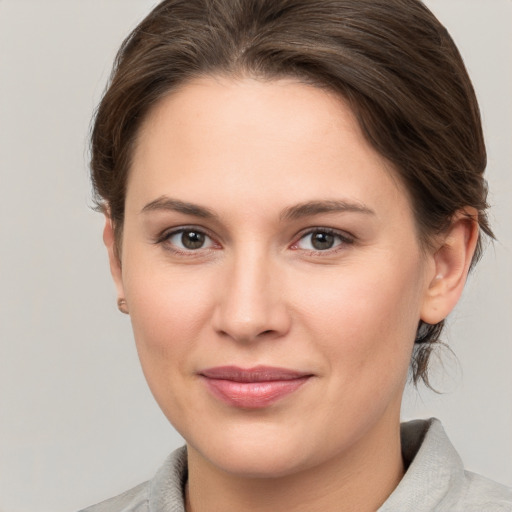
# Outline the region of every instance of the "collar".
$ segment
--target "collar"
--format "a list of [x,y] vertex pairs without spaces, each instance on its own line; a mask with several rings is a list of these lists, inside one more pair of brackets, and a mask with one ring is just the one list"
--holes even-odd
[[[439,420],[433,418],[429,420],[417,420],[401,424],[401,433],[402,453],[407,470],[400,483],[383,505],[379,508],[378,512],[394,512],[412,509],[416,512],[430,512],[434,510],[452,510],[463,493],[465,476],[461,459],[450,442]],[[187,478],[187,456],[186,447],[182,447],[171,454],[149,484],[149,512],[185,512],[184,503],[184,488]]]

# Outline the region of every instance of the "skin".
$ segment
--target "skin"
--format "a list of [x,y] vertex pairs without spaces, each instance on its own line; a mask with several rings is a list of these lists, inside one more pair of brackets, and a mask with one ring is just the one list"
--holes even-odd
[[[459,212],[450,229],[436,240],[435,249],[425,250],[420,244],[409,198],[388,162],[369,146],[347,104],[334,94],[291,80],[265,81],[208,77],[192,81],[159,102],[145,119],[138,138],[128,182],[120,260],[116,255],[112,224],[107,217],[104,236],[119,297],[125,297],[142,366],[152,392],[166,416],[186,440],[189,454],[188,511],[275,510],[302,511],[374,510],[384,502],[403,476],[399,434],[400,405],[419,319],[435,324],[447,315],[460,297],[477,237],[477,224]],[[212,395],[199,375],[202,369],[226,365],[250,368],[259,365],[284,367],[313,375],[300,389],[265,408],[253,410],[228,405]],[[185,227],[206,232],[205,244],[197,249],[184,249],[179,229]],[[311,231],[334,230],[331,248],[319,250],[312,246]],[[296,205],[322,201],[338,202],[335,211],[299,210]],[[208,210],[214,216],[205,218],[192,209],[176,211],[176,199]]]

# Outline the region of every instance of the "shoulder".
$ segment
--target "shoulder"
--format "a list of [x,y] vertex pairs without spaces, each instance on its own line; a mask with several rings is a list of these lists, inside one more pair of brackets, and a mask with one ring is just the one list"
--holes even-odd
[[145,482],[117,496],[82,510],[79,512],[145,512],[149,511],[148,504],[149,499],[148,496],[149,482]]
[[184,512],[184,487],[187,477],[187,456],[186,447],[173,451],[152,479],[133,488],[118,496],[109,499],[98,504],[82,510],[79,512],[149,512],[155,510],[163,510],[171,512]]
[[378,512],[393,512],[409,510],[420,512],[512,512],[512,489],[465,470],[462,461],[437,419],[412,421],[402,425],[401,434],[403,458],[407,469],[402,481]]
[[491,512],[508,512],[512,511],[512,489],[474,473],[466,471],[464,472],[465,480],[464,504],[466,512],[479,512],[484,510]]

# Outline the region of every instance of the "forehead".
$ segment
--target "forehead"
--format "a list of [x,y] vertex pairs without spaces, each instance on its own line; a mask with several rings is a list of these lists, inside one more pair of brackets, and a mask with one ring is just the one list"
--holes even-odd
[[185,195],[179,199],[207,202],[220,207],[228,204],[227,198],[234,193],[243,198],[248,208],[252,201],[261,203],[264,198],[267,209],[273,204],[282,206],[286,199],[301,202],[332,195],[355,201],[370,200],[383,205],[406,197],[390,163],[375,151],[366,140],[351,109],[341,97],[329,91],[290,79],[267,81],[246,78],[237,80],[220,77],[208,77],[192,81],[166,96],[148,114],[139,133],[128,184],[127,206],[134,202],[149,201],[165,194],[175,197],[177,193]]
[[246,149],[255,148],[260,143],[282,146],[288,143],[306,139],[312,144],[320,142],[323,150],[336,138],[335,144],[341,143],[339,136],[369,147],[362,134],[354,114],[341,96],[331,91],[291,79],[265,80],[250,78],[238,79],[220,76],[208,76],[189,81],[160,100],[147,115],[139,133],[139,143],[163,134],[161,130],[194,144],[203,143],[203,150],[208,150],[209,145],[227,137],[234,143],[246,145]]

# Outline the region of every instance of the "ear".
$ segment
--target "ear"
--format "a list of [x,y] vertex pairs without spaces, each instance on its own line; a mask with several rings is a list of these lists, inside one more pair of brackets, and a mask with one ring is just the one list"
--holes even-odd
[[122,274],[121,263],[116,244],[112,219],[107,215],[105,215],[105,224],[103,232],[103,240],[107,249],[111,274],[117,290],[118,299],[124,299],[125,295],[124,290]]
[[421,311],[421,320],[429,324],[437,324],[447,317],[457,303],[463,291],[479,235],[478,214],[474,208],[467,208],[456,213],[449,228],[439,239],[435,253],[433,254],[434,270],[430,276],[430,282],[423,303]]

